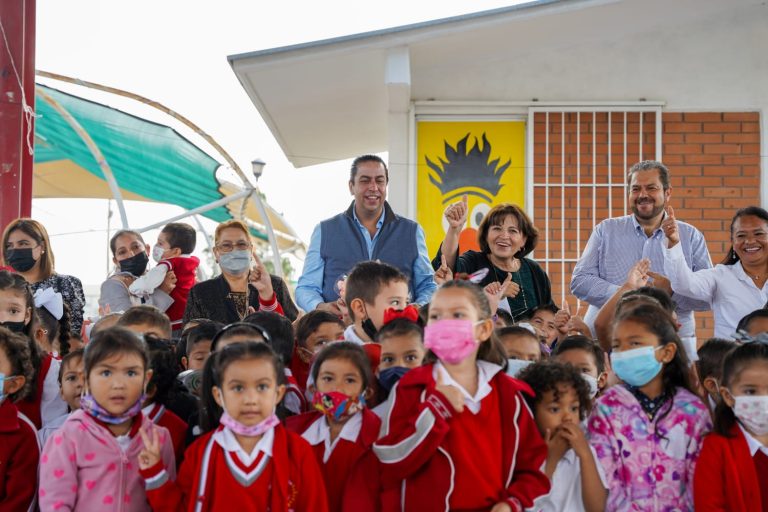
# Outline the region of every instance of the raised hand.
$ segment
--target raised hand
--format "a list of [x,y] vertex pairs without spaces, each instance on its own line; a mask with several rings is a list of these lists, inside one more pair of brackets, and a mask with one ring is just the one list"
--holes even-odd
[[443,395],[457,413],[461,413],[464,409],[464,397],[459,389],[452,385],[444,383],[441,371],[438,369],[435,389]]
[[673,292],[671,285],[671,283],[667,277],[661,274],[656,273],[648,270],[648,274],[653,280],[651,284],[654,288],[661,289],[671,296]]
[[151,438],[143,426],[139,430],[144,446],[138,456],[138,461],[140,469],[144,470],[152,467],[158,463],[161,459],[161,452],[160,450],[161,444],[158,437],[158,431],[156,428],[152,428],[152,434]]
[[508,296],[508,291],[511,286],[517,284],[512,281],[512,274],[508,272],[506,279],[501,284],[497,281],[490,283],[484,288],[484,292],[489,301],[492,313],[495,313],[501,300],[506,296]]
[[673,248],[680,240],[678,225],[674,213],[674,209],[669,205],[666,210],[667,215],[661,224],[661,228],[669,242],[668,248]]
[[636,289],[647,285],[650,277],[649,274],[651,264],[648,258],[640,260],[632,267],[628,273],[625,285],[631,289]]
[[435,272],[434,276],[434,280],[439,286],[453,279],[453,273],[447,264],[446,260],[445,255],[441,255],[441,266]]
[[252,256],[254,264],[249,273],[249,281],[257,290],[261,299],[265,301],[269,301],[273,298],[274,294],[270,275],[257,255],[255,251],[253,251]]
[[468,197],[466,194],[462,196],[462,200],[451,205],[445,210],[444,215],[451,229],[455,231],[461,231],[465,226],[468,214]]
[[171,293],[175,287],[177,282],[177,278],[174,271],[170,270],[166,272],[163,282],[162,282],[159,287],[161,290],[167,294]]
[[570,308],[568,302],[564,299],[562,303],[562,307],[555,315],[554,322],[557,329],[559,333],[565,336],[569,331],[568,327],[571,319],[571,315]]

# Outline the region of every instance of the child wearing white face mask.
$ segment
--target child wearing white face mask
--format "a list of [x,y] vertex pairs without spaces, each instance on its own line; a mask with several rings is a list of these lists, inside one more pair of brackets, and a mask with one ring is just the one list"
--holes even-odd
[[726,510],[735,512],[768,511],[768,343],[753,340],[728,353],[723,362],[722,379],[719,387],[722,400],[716,407],[714,431],[706,437],[696,469],[694,481],[694,503],[696,511]]
[[572,512],[604,510],[607,494],[607,481],[593,448],[589,444],[580,425],[591,409],[590,388],[579,369],[570,364],[553,361],[546,361],[528,366],[519,374],[519,378],[533,389],[535,397],[526,396],[526,400],[533,411],[537,426],[547,444],[548,454],[542,469],[552,483],[551,492],[536,499],[529,512],[558,512],[564,510]]
[[508,327],[504,327],[496,330],[496,333],[506,353],[507,361],[506,373],[515,378],[526,366],[543,359],[543,355],[542,348],[537,335],[534,329],[526,327],[531,325],[524,323]]
[[590,387],[590,398],[594,400],[604,389],[607,383],[607,374],[605,367],[604,352],[596,342],[585,336],[575,335],[567,337],[558,343],[552,358],[563,363],[568,363],[577,368]]

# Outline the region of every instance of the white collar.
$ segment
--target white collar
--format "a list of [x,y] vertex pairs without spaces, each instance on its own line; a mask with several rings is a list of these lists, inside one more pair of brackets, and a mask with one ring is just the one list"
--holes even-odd
[[740,422],[737,422],[747,442],[751,457],[754,457],[757,451],[760,450],[766,455],[768,455],[768,447],[761,443],[756,439],[742,426]]
[[255,461],[261,451],[267,456],[271,457],[274,443],[274,427],[265,432],[250,454],[246,453],[236,438],[233,432],[228,427],[224,427],[213,434],[214,440],[227,452],[235,452],[240,460],[244,465],[249,466]]
[[477,414],[480,409],[480,401],[493,391],[490,382],[492,378],[503,369],[499,366],[489,362],[481,360],[477,360],[476,364],[478,369],[478,386],[477,391],[473,397],[468,392],[468,391],[452,378],[440,361],[435,362],[433,373],[433,378],[437,381],[438,370],[443,378],[443,382],[458,388],[464,397],[465,404],[473,414]]
[[362,425],[362,412],[357,412],[345,423],[336,439],[332,443],[330,439],[330,429],[325,416],[321,416],[311,424],[309,428],[301,436],[313,446],[323,443],[325,447],[323,460],[324,464],[329,458],[339,440],[342,439],[352,442],[357,442]]
[[356,333],[354,324],[351,324],[345,329],[344,334],[344,340],[353,342],[362,345],[368,343],[365,341]]

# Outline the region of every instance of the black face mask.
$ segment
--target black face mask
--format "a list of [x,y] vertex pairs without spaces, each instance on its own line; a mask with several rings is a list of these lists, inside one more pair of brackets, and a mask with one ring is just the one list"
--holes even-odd
[[36,261],[32,255],[33,248],[19,248],[15,249],[6,250],[6,261],[12,268],[18,272],[25,272],[31,269],[35,265]]
[[365,333],[371,340],[375,340],[376,335],[378,331],[370,318],[366,318],[362,323],[361,327]]
[[145,251],[142,251],[137,254],[129,258],[127,258],[118,262],[122,272],[128,272],[134,276],[139,277],[144,274],[149,260]]
[[0,322],[0,326],[4,327],[11,331],[15,333],[24,333],[25,324],[23,321],[17,322],[7,321],[5,322]]

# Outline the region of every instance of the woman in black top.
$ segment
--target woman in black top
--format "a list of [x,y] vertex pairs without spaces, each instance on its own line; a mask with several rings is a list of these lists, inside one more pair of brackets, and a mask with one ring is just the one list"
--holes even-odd
[[183,318],[184,323],[194,319],[206,319],[227,324],[241,320],[258,309],[274,310],[276,301],[281,306],[285,316],[292,320],[296,318],[298,312],[291,298],[284,281],[278,277],[268,274],[261,263],[254,260],[252,253],[253,248],[247,226],[240,220],[230,220],[218,225],[215,232],[214,254],[222,272],[219,276],[196,284],[190,290],[186,308]]
[[493,207],[482,220],[478,229],[478,242],[482,251],[469,250],[458,256],[460,233],[466,224],[468,211],[466,195],[462,200],[448,207],[444,214],[449,225],[445,238],[432,264],[436,271],[440,266],[444,255],[448,267],[454,272],[470,274],[486,268],[488,273],[478,284],[484,287],[494,282],[503,283],[511,273],[511,282],[505,293],[505,299],[498,308],[507,310],[516,321],[525,316],[529,310],[539,305],[552,303],[550,281],[543,269],[534,260],[524,257],[535,249],[538,238],[538,231],[523,210],[516,205],[505,203]]

